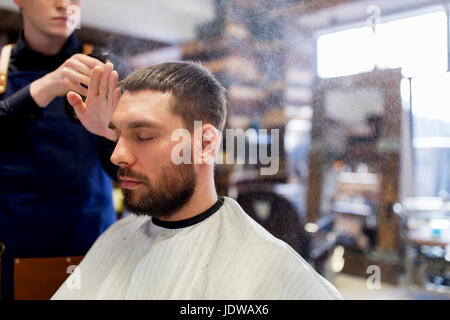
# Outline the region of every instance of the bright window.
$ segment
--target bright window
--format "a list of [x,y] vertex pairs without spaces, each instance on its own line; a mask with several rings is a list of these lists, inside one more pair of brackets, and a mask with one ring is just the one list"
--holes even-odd
[[401,67],[404,75],[410,76],[425,73],[446,71],[448,62],[447,37],[447,17],[444,11],[430,13],[396,20],[376,25],[375,35],[369,27],[358,28],[326,34],[319,37],[317,41],[317,72],[320,77],[336,77],[370,71],[376,66],[380,68],[396,68]]
[[324,35],[318,38],[317,43],[317,50],[318,72],[319,76],[324,77],[333,77],[349,75],[372,70],[375,64],[373,33],[369,27],[362,27],[364,28],[352,29]]
[[381,69],[386,68],[402,68],[402,72],[405,77],[411,77],[412,117],[412,143],[414,158],[414,166],[415,192],[417,196],[439,196],[450,192],[450,73],[446,72],[448,68],[448,43],[447,14],[443,10],[377,24],[375,34],[370,27],[356,28],[322,35],[317,40],[317,73],[322,78],[342,76],[372,71],[376,66]]
[[450,89],[450,72],[437,75],[412,78],[412,143],[414,154],[415,192],[417,196],[425,196],[429,197],[438,196],[444,196],[450,193]]

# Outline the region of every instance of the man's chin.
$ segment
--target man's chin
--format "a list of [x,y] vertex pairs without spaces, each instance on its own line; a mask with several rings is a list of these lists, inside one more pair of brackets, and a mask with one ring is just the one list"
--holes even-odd
[[137,206],[141,197],[142,196],[138,194],[137,190],[123,189],[122,188],[122,192],[124,199],[124,204],[125,202],[127,203],[131,206]]
[[149,216],[151,216],[151,213],[145,208],[143,208],[141,204],[137,201],[132,201],[131,199],[127,198],[125,198],[124,201],[124,206],[127,211],[133,214],[140,216],[144,215]]
[[47,29],[47,34],[51,37],[56,39],[60,38],[61,39],[67,39],[72,34],[74,30],[70,29],[66,27],[53,27],[48,30]]
[[158,199],[148,199],[144,200],[138,197],[139,198],[130,197],[126,196],[124,199],[124,206],[127,211],[137,216],[146,216],[158,218],[166,218],[172,215],[184,205],[189,200],[183,201],[176,201],[176,200],[164,203],[156,200]]

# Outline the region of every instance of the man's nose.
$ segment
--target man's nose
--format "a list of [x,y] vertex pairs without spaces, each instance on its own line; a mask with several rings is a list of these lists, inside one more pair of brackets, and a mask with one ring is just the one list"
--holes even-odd
[[135,158],[132,153],[127,146],[125,141],[123,139],[119,138],[117,142],[116,146],[110,158],[111,162],[118,166],[130,166],[135,162]]
[[56,5],[57,10],[65,12],[72,3],[72,1],[68,0],[56,0],[55,7]]

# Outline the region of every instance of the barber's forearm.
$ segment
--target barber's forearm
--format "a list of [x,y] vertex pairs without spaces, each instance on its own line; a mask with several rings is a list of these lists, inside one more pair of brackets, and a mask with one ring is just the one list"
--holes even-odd
[[33,98],[30,93],[30,85],[27,85],[10,96],[0,101],[0,118],[5,121],[7,120],[18,119],[20,122],[20,119],[35,119],[41,116],[44,110],[38,106]]

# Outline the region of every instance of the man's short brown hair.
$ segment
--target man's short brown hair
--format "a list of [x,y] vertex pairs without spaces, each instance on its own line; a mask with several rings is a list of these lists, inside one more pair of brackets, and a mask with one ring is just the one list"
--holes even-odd
[[192,131],[194,127],[194,121],[201,121],[204,123],[210,123],[218,129],[223,130],[226,117],[226,104],[225,89],[205,67],[198,63],[192,62],[167,62],[135,71],[120,83],[121,89],[133,92],[143,90],[154,90],[164,92],[170,92],[176,100],[172,107],[172,112],[182,118],[187,128]]

